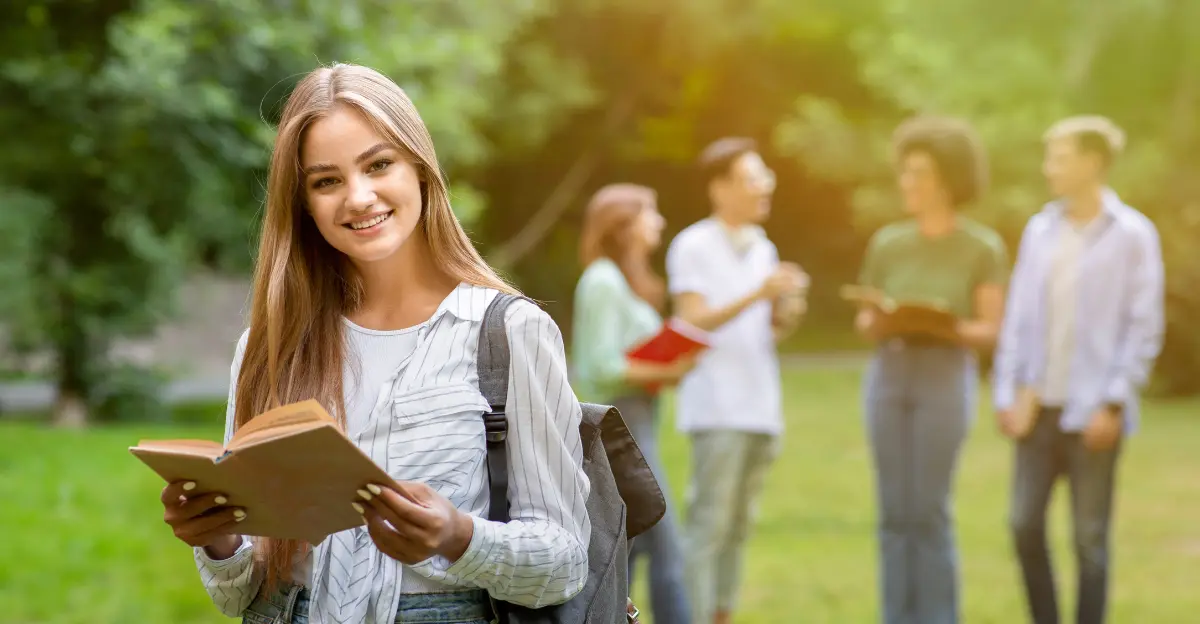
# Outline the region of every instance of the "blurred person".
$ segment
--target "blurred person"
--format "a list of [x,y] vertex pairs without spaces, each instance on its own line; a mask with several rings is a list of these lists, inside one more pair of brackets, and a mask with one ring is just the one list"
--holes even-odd
[[168,484],[162,495],[166,520],[180,539],[194,547],[194,558],[207,591],[222,613],[252,622],[489,622],[495,617],[488,597],[531,607],[563,603],[581,590],[588,574],[587,548],[592,527],[584,505],[591,485],[582,469],[581,408],[567,382],[565,353],[558,328],[548,315],[526,300],[513,303],[505,315],[512,361],[508,398],[511,523],[486,520],[490,500],[482,415],[490,409],[473,378],[481,321],[489,303],[501,292],[514,292],[482,260],[454,217],[429,132],[406,94],[387,77],[364,67],[339,64],[311,72],[295,87],[284,108],[271,161],[249,328],[240,338],[232,365],[225,438],[270,407],[315,397],[340,420],[349,438],[404,487],[405,493],[376,484],[328,504],[354,506],[368,524],[332,535],[318,544],[243,537],[236,530],[246,511],[228,506],[221,492],[201,492],[193,481]]
[[[666,292],[664,283],[650,267],[651,254],[660,244],[664,221],[657,208],[656,193],[650,188],[631,184],[611,184],[595,192],[587,207],[581,234],[580,258],[585,268],[575,290],[572,350],[572,381],[580,400],[617,406],[665,492],[666,478],[658,448],[659,404],[657,396],[645,390],[646,385],[674,385],[694,366],[695,356],[664,364],[626,359],[628,350],[661,331]],[[690,621],[683,577],[683,564],[675,518],[668,505],[668,514],[648,531],[633,540],[629,561],[631,586],[637,560],[643,556],[649,559],[650,610],[656,623],[682,624]]]
[[1077,573],[1076,623],[1097,624],[1105,620],[1110,554],[1109,542],[1117,462],[1125,438],[1138,426],[1139,393],[1147,382],[1162,345],[1164,326],[1164,271],[1158,230],[1145,215],[1124,203],[1107,184],[1108,171],[1124,145],[1123,131],[1104,117],[1084,116],[1061,120],[1046,131],[1043,171],[1055,199],[1028,220],[1020,243],[994,369],[994,404],[1000,430],[1016,440],[1010,523],[1032,621],[1039,624],[1060,622],[1055,583],[1047,547],[1045,517],[1054,484],[1064,475],[1069,483]]
[[696,368],[685,376],[677,390],[677,421],[679,429],[691,437],[692,477],[687,493],[686,528],[686,572],[694,622],[727,624],[735,607],[741,574],[743,550],[766,474],[777,453],[784,427],[776,343],[796,329],[803,313],[807,277],[797,265],[780,262],[776,247],[766,236],[760,224],[768,217],[776,178],[761,157],[753,140],[733,137],[716,140],[701,153],[699,162],[713,210],[710,216],[683,229],[670,244],[667,256],[668,281],[676,312],[683,320],[712,333],[711,347],[699,357]]
[[951,333],[934,337],[909,331],[878,306],[862,306],[855,320],[856,329],[876,345],[864,381],[864,408],[875,477],[881,569],[882,621],[888,624],[946,624],[960,621],[959,557],[956,543],[951,496],[960,451],[974,416],[978,379],[976,350],[992,347],[1000,327],[1008,265],[1006,248],[997,232],[958,213],[983,192],[987,180],[985,152],[971,127],[957,119],[920,115],[898,126],[892,138],[899,188],[908,218],[879,229],[868,243],[859,282],[897,301],[911,301],[939,305],[959,319]]

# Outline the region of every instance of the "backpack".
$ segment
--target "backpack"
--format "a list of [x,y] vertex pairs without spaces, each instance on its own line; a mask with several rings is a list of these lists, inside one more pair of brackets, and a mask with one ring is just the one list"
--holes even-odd
[[[584,452],[583,469],[590,481],[591,489],[586,505],[591,525],[591,538],[588,547],[588,577],[584,588],[567,602],[538,609],[492,600],[500,624],[614,624],[634,620],[636,612],[629,614],[628,559],[629,540],[651,528],[665,515],[666,501],[654,475],[616,408],[609,406],[581,403],[582,413],[580,432]],[[479,335],[478,362],[479,389],[492,409],[484,415],[490,499],[489,521],[509,522],[506,403],[509,377],[510,354],[504,317],[507,306],[521,297],[499,292],[485,313]]]

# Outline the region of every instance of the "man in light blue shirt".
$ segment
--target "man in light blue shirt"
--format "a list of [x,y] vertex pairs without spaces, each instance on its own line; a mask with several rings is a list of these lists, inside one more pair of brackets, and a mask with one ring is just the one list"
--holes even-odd
[[[1062,120],[1047,131],[1043,172],[1057,198],[1029,220],[1023,234],[1009,288],[1007,307],[996,351],[994,371],[994,402],[1000,429],[1017,441],[1010,521],[1032,619],[1037,624],[1059,623],[1056,590],[1046,542],[1045,516],[1052,489],[1059,476],[1065,474],[1071,487],[1075,547],[1079,574],[1076,622],[1082,624],[1103,622],[1107,599],[1110,521],[1117,459],[1123,440],[1138,427],[1139,397],[1161,348],[1163,329],[1163,266],[1158,231],[1148,218],[1123,202],[1105,183],[1109,166],[1124,144],[1123,133],[1109,119],[1087,116]],[[1030,428],[1022,429],[1018,417],[1028,397],[1036,397],[1035,420]]]

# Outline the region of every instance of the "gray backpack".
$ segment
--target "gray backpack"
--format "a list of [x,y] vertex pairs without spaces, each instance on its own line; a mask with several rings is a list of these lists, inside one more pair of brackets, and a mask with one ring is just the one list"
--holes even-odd
[[[537,609],[494,600],[500,624],[616,624],[627,621],[628,587],[628,541],[654,526],[665,514],[666,502],[653,473],[615,407],[583,403],[580,433],[584,452],[583,467],[592,487],[586,505],[591,524],[591,538],[588,547],[588,577],[584,588],[575,596],[563,604]],[[504,318],[508,305],[521,297],[500,293],[487,308],[480,333],[478,355],[479,388],[492,409],[484,416],[491,502],[489,516],[492,521],[510,521],[507,494],[508,481],[507,424],[505,413],[509,375],[510,355]]]

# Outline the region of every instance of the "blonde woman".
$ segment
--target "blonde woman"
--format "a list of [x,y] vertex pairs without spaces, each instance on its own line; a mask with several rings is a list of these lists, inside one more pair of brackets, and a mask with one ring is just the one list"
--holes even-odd
[[508,412],[511,520],[508,524],[486,520],[489,500],[482,413],[489,408],[476,386],[476,349],[483,312],[499,291],[512,291],[479,257],[453,215],[429,134],[413,104],[398,86],[374,70],[350,65],[316,69],[298,84],[285,106],[271,162],[249,329],[240,339],[233,362],[225,437],[271,406],[315,397],[343,422],[349,438],[401,483],[414,501],[377,485],[329,505],[352,505],[367,519],[367,526],[338,533],[317,544],[245,538],[236,532],[245,511],[228,507],[220,492],[197,492],[194,482],[171,483],[162,494],[167,523],[191,546],[205,587],[222,613],[252,622],[489,622],[494,616],[488,597],[532,607],[563,603],[579,591],[587,576],[587,549],[591,528],[585,507],[590,485],[581,468],[580,407],[567,382],[565,355],[560,330],[543,311],[523,300],[509,307],[505,318],[511,353]]

